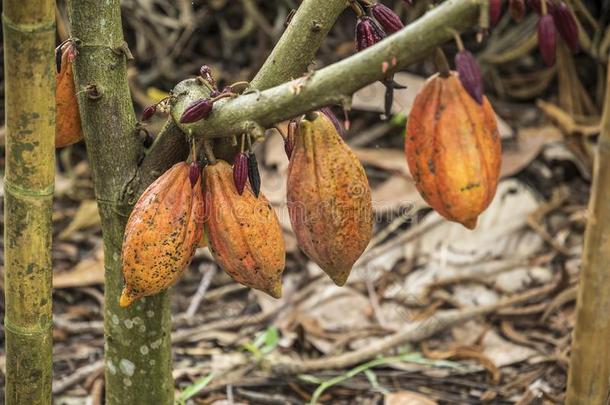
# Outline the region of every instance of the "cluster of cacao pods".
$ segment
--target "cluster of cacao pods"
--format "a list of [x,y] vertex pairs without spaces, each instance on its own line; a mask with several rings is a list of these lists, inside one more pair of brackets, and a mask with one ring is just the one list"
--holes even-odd
[[[136,203],[125,230],[122,268],[126,284],[119,302],[121,306],[127,306],[137,299],[158,293],[173,285],[190,261],[203,235],[217,264],[236,281],[277,298],[282,295],[281,276],[285,266],[285,249],[282,231],[276,214],[260,190],[260,179],[254,153],[239,152],[232,165],[226,161],[209,157],[202,174],[198,163],[178,163],[151,184]],[[340,124],[328,109],[291,122],[286,142],[286,150],[290,160],[287,184],[287,199],[291,222],[299,244],[307,256],[316,263],[340,286],[345,283],[353,265],[369,243],[372,233],[372,205],[370,189],[363,167],[341,137]]]
[[56,129],[55,144],[57,148],[68,146],[77,142],[83,138],[81,123],[76,94],[73,70],[73,63],[78,53],[75,44],[71,41],[67,41],[59,46],[56,50],[56,61],[57,65],[56,84]]
[[[526,12],[528,7],[539,15],[538,26],[538,41],[539,49],[543,59],[547,66],[552,66],[555,64],[558,35],[573,53],[577,53],[580,49],[578,25],[572,10],[564,1],[558,0],[527,0],[527,6],[525,0],[509,0],[509,12],[512,18],[518,22],[522,20]],[[492,27],[497,24],[502,15],[503,9],[503,0],[489,0],[490,23]]]

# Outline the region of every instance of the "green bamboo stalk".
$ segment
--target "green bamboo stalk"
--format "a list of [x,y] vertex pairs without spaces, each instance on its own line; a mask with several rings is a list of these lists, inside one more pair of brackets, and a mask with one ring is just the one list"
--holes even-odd
[[607,404],[610,392],[610,293],[610,274],[609,270],[610,262],[610,188],[610,70],[608,68],[605,101],[601,129],[594,167],[592,190],[589,204],[584,248],[580,273],[577,307],[577,319],[572,342],[571,362],[569,372],[566,404],[570,405]]
[[52,274],[51,245],[52,225],[51,221],[54,178],[55,94],[54,50],[55,34],[55,0],[4,0],[3,15],[6,130],[5,205],[5,227],[4,244],[5,274],[6,404],[51,404],[52,362]]
[[72,35],[79,40],[79,54],[75,62],[75,77],[85,140],[100,214],[104,245],[105,279],[105,371],[106,405],[139,404],[171,404],[173,400],[173,381],[171,371],[170,314],[168,293],[162,293],[142,300],[126,309],[119,307],[119,299],[123,284],[121,265],[121,249],[125,225],[132,208],[131,204],[121,202],[121,194],[124,187],[134,175],[144,148],[136,134],[136,121],[127,80],[126,61],[128,52],[123,38],[119,0],[73,0],[69,4]]

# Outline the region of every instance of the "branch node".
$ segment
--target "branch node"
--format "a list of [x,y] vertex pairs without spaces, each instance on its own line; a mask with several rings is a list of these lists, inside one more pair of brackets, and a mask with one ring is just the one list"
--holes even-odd
[[101,99],[102,95],[96,84],[88,84],[85,88],[85,93],[88,98],[92,100],[96,100]]
[[115,54],[120,55],[125,55],[126,59],[130,61],[134,60],[134,57],[129,48],[128,44],[124,41],[120,46],[115,48],[112,50]]

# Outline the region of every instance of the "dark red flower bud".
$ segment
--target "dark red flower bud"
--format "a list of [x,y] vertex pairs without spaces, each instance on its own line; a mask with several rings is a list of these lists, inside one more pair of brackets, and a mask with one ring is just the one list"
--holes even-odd
[[210,99],[200,99],[191,103],[186,109],[182,115],[180,119],[180,123],[192,123],[208,117],[211,113],[213,108],[213,104]]
[[375,44],[380,41],[385,37],[385,33],[383,31],[372,18],[364,16],[359,19],[356,28],[356,50],[360,51],[369,47]]
[[324,114],[333,124],[341,136],[343,136],[343,128],[340,123],[337,117],[336,116],[329,107],[325,107],[320,109],[320,112]]
[[258,198],[260,191],[261,182],[260,177],[257,160],[254,153],[250,153],[248,156],[248,178],[254,195]]
[[502,15],[502,0],[489,0],[489,12],[490,26],[493,27],[498,23]]
[[464,50],[457,53],[455,57],[455,63],[458,73],[460,81],[465,89],[469,94],[478,104],[482,104],[483,100],[483,84],[482,75],[478,64],[471,52]]
[[234,159],[233,170],[233,175],[234,183],[239,195],[243,193],[248,176],[248,157],[246,153],[241,152],[236,155]]
[[149,106],[146,108],[144,110],[141,117],[141,121],[149,121],[156,112],[157,106],[156,104],[153,105]]
[[578,25],[573,14],[568,6],[562,2],[551,11],[557,30],[572,52],[576,53],[580,49]]
[[[542,14],[541,4],[541,0],[528,0],[528,6],[532,9],[538,14]],[[547,0],[546,1],[548,13],[553,11],[555,6],[554,5],[551,1]]]
[[208,65],[203,65],[200,67],[199,74],[200,76],[207,81],[213,86],[215,86],[215,80],[212,74],[211,69]]
[[387,33],[393,33],[398,31],[404,27],[404,26],[397,14],[393,10],[386,6],[380,3],[375,3],[371,8],[371,12],[374,18],[375,18]]
[[197,161],[193,161],[189,166],[189,170],[188,174],[191,186],[192,187],[194,187],[198,180],[200,176],[201,172],[201,168]]
[[553,17],[549,14],[541,16],[538,22],[538,39],[539,49],[544,60],[547,66],[553,66],[555,62],[556,54],[557,33]]
[[525,14],[526,10],[525,0],[510,0],[509,5],[509,12],[511,16],[516,22],[520,22],[523,18]]
[[295,142],[295,138],[297,133],[298,127],[298,122],[295,118],[289,122],[287,131],[287,135],[284,141],[284,149],[288,159],[290,159],[294,148]]

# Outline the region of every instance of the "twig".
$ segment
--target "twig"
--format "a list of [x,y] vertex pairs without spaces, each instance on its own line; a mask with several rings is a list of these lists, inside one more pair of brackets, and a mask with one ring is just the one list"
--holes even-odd
[[304,0],[292,18],[286,30],[261,68],[251,83],[252,88],[263,90],[295,78],[307,70],[308,65],[312,62],[319,47],[339,15],[346,7],[346,0]]
[[406,343],[413,342],[419,342],[455,325],[462,323],[480,316],[492,313],[501,308],[523,302],[531,298],[528,294],[522,294],[499,301],[495,304],[461,310],[448,310],[424,320],[411,323],[395,333],[357,350],[335,356],[325,356],[317,359],[305,360],[282,359],[278,360],[272,360],[270,366],[273,372],[280,374],[297,374],[330,369],[344,369],[371,359],[380,354]]
[[215,264],[203,263],[198,267],[203,274],[201,281],[198,287],[196,292],[191,299],[189,306],[186,312],[186,318],[192,318],[196,312],[208,289],[213,278],[217,271]]
[[95,373],[103,369],[104,365],[104,360],[99,360],[94,363],[84,366],[76,370],[74,373],[63,379],[58,381],[54,381],[52,391],[55,396],[76,384],[86,379],[90,374]]

